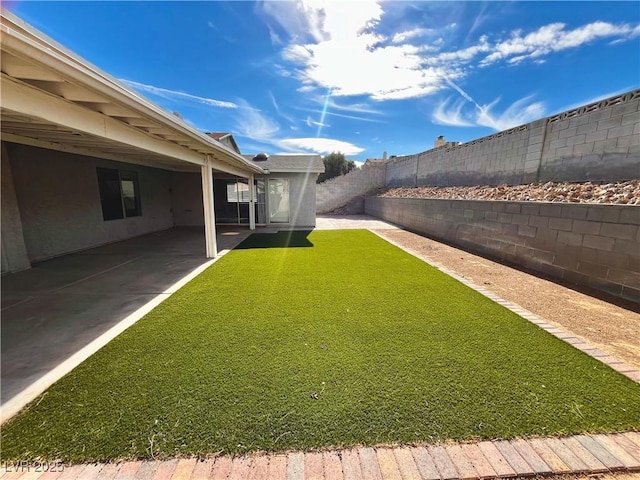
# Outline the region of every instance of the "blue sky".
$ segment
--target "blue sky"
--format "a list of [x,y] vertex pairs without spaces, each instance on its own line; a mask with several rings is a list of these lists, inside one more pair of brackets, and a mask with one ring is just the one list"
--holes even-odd
[[388,155],[412,154],[432,148],[436,137],[443,134],[447,140],[467,141],[640,86],[640,5],[636,2],[373,2],[362,0],[349,2],[211,2],[50,2],[16,1],[7,4],[18,16],[169,111],[178,111],[189,124],[202,131],[231,131],[244,154],[341,151],[357,161]]

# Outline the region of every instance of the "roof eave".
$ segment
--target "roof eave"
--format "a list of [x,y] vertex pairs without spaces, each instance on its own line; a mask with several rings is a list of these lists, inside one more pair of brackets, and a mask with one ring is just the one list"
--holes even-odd
[[[0,29],[2,33],[2,47],[14,53],[31,58],[69,78],[77,84],[90,89],[135,112],[158,122],[180,134],[198,142],[212,153],[224,156],[229,163],[240,165],[253,173],[264,173],[264,169],[227,148],[207,135],[191,127],[181,120],[125,86],[113,77],[65,48],[2,7],[1,12],[2,22]],[[24,30],[27,35],[19,31]]]

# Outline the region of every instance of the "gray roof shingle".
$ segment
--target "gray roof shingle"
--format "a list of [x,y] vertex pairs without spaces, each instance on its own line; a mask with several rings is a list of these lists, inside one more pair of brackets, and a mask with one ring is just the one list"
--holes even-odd
[[272,173],[281,172],[298,172],[321,173],[325,172],[324,165],[321,156],[316,154],[293,154],[291,155],[274,155],[268,156],[268,159],[263,161],[254,161],[254,155],[243,155],[245,159],[252,161],[264,169]]

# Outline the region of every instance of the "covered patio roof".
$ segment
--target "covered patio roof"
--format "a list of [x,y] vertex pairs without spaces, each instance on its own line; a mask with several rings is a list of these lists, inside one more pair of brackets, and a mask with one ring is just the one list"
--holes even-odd
[[24,22],[3,8],[0,27],[2,60],[1,75],[1,118],[2,140],[84,155],[178,171],[199,171],[201,167],[208,165],[215,170],[248,178],[253,174],[265,173],[263,169],[214,139],[188,125],[178,117],[162,109]]

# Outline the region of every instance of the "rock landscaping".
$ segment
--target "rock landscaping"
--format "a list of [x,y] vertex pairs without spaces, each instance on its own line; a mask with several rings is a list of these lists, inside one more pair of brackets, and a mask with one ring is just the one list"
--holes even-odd
[[476,200],[529,201],[612,204],[619,204],[640,205],[640,179],[623,182],[601,184],[589,182],[584,183],[552,182],[510,186],[506,185],[490,186],[458,186],[438,187],[426,186],[389,188],[378,195],[385,197],[425,198]]

